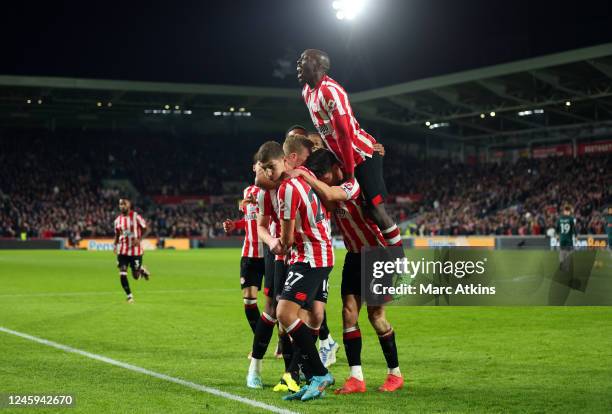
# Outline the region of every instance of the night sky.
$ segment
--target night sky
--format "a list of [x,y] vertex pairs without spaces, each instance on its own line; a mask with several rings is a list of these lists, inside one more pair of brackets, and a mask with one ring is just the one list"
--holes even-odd
[[[222,2],[203,1],[95,2],[50,2],[3,6],[0,29],[3,41],[0,74],[38,75],[155,81],[208,83],[286,87],[298,87],[294,72],[296,58],[305,47],[319,48],[329,52],[332,62],[331,74],[351,91],[355,91],[609,42],[612,41],[612,2],[579,1],[570,7],[559,1],[405,0],[369,0],[364,14],[351,22],[336,20],[329,0],[268,0],[228,1]],[[279,59],[288,61],[290,74],[284,78],[273,75]]]

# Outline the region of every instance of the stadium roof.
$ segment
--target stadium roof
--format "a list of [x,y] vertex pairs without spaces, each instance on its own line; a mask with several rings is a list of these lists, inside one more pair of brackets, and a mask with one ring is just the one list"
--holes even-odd
[[[351,101],[363,123],[375,123],[405,130],[425,136],[435,136],[475,144],[500,144],[527,140],[592,135],[608,131],[612,124],[612,43],[410,82],[352,94]],[[142,125],[180,125],[184,123],[209,131],[244,125],[246,131],[284,128],[289,124],[306,120],[307,114],[299,95],[299,88],[289,89],[234,86],[15,76],[0,76],[0,117],[5,125],[42,124],[49,127],[67,124],[72,125],[114,127]]]
[[361,117],[397,126],[424,128],[439,136],[471,142],[485,140],[490,143],[508,143],[509,138],[522,139],[533,139],[567,134],[572,135],[584,133],[592,135],[595,129],[612,125],[612,43],[602,45],[555,54],[405,83],[353,94],[351,100],[358,109]]

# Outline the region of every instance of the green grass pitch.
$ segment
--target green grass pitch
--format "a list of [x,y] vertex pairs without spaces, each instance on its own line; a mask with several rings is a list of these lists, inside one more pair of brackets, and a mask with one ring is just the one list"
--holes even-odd
[[[144,261],[153,274],[150,282],[130,280],[137,303],[126,305],[112,254],[77,251],[0,251],[0,326],[18,331],[286,409],[306,413],[426,412],[431,413],[520,412],[542,413],[612,412],[612,307],[395,307],[388,309],[388,318],[396,330],[401,368],[407,380],[407,388],[391,395],[375,391],[385,378],[386,366],[376,337],[363,314],[360,323],[364,337],[363,365],[369,392],[361,395],[337,396],[330,393],[323,399],[306,403],[280,401],[280,395],[271,391],[282,369],[282,361],[271,358],[275,339],[264,361],[264,390],[256,391],[244,387],[252,335],[245,320],[238,277],[239,249],[213,249],[196,251],[163,251],[146,253]],[[33,394],[75,394],[77,406],[62,410],[71,413],[134,413],[259,412],[263,410],[107,364],[0,332],[0,393]],[[328,315],[332,337],[341,341],[341,329],[339,288],[342,253],[338,251],[338,263],[331,276]],[[332,372],[340,384],[347,374],[346,358],[342,347]],[[0,412],[25,412],[30,410],[0,408]],[[63,411],[58,409],[41,409],[47,412]]]

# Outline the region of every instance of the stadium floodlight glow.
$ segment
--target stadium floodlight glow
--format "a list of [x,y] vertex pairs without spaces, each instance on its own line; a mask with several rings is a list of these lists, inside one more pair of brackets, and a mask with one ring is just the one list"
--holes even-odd
[[431,122],[430,121],[426,121],[425,124],[426,126],[430,126],[431,124]]
[[31,102],[31,99],[28,99],[26,100],[27,104],[31,104],[32,100]]
[[352,20],[363,10],[365,1],[363,0],[337,0],[332,3],[332,7],[336,12],[336,18],[339,20]]
[[96,105],[97,107],[101,107],[102,106],[102,102],[97,102]]
[[565,104],[565,105],[569,107],[570,105],[571,107],[571,102],[570,101],[566,101]]
[[239,112],[245,112],[245,108],[244,107],[240,107],[242,108],[239,108]]
[[179,105],[175,105],[175,109],[178,110],[180,110],[180,106]]
[[37,102],[39,105],[42,104],[43,101],[40,99],[39,98]]
[[493,111],[491,111],[490,114],[491,117],[495,117],[496,115],[497,114]]
[[429,128],[431,130],[443,127],[447,127],[451,125],[447,122],[442,122],[440,123],[435,123],[430,125]]
[[222,114],[222,112],[220,111],[217,111],[213,112],[213,115],[216,116],[221,116]]
[[543,114],[545,110],[541,109],[535,109],[533,110],[527,110],[518,112],[518,116],[524,117],[522,116],[527,116],[535,114]]
[[235,108],[234,107],[230,107],[229,110],[230,112],[234,112],[235,110]]
[[107,106],[110,108],[111,106],[112,108],[112,102],[108,102]]
[[480,116],[481,119],[484,119],[485,118],[485,114],[483,113],[481,113]]
[[164,109],[168,110],[169,108],[170,110],[170,107],[167,103],[164,107]]

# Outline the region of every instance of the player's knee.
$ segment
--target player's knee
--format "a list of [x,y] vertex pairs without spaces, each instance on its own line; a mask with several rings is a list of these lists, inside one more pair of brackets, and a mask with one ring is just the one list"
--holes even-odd
[[307,322],[310,327],[314,329],[318,329],[322,324],[323,320],[325,316],[325,303],[318,301],[314,301],[310,310],[307,314]]
[[276,310],[276,315],[278,319],[282,326],[286,328],[290,326],[298,317],[297,313],[297,309],[294,309],[293,303],[285,300],[281,300],[278,304]]

